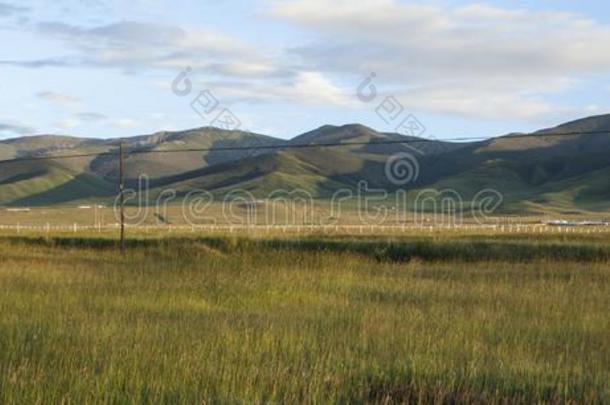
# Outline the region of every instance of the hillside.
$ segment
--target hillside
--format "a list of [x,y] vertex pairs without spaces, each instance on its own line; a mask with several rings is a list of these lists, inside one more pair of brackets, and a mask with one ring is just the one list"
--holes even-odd
[[[162,132],[129,138],[124,141],[126,151],[149,151],[154,153],[127,154],[126,173],[128,185],[134,185],[140,175],[145,174],[150,180],[152,197],[167,188],[184,194],[193,189],[205,189],[218,196],[237,190],[245,190],[262,199],[273,191],[299,189],[319,198],[327,198],[340,189],[356,190],[360,182],[365,181],[368,187],[393,192],[403,188],[413,194],[424,188],[454,189],[467,199],[483,188],[495,188],[505,196],[504,210],[511,212],[610,210],[610,134],[578,134],[589,131],[610,131],[610,114],[582,119],[539,131],[528,137],[512,134],[479,142],[453,143],[408,138],[397,134],[378,132],[362,125],[324,126],[287,141],[263,135],[208,127],[178,132]],[[8,163],[0,175],[0,205],[44,205],[99,200],[110,201],[116,193],[118,162],[116,156],[92,156],[69,159]],[[21,157],[116,152],[119,141],[47,135],[0,140],[0,159],[12,159]],[[407,185],[397,185],[387,179],[386,161],[397,153],[410,154],[417,163],[417,174]],[[269,149],[243,150],[222,150],[228,148],[275,146]],[[548,135],[568,132],[570,136]],[[190,151],[176,153],[167,152],[185,149]],[[313,148],[305,145],[327,145]],[[398,141],[406,143],[378,144]],[[292,148],[277,148],[285,144]]]
[[[84,200],[111,198],[116,194],[118,173],[118,157],[103,155],[69,159],[18,162],[7,164],[7,168],[0,175],[0,205],[42,205]],[[171,176],[263,153],[256,151],[215,151],[216,148],[273,145],[280,144],[285,141],[267,136],[239,131],[226,131],[208,127],[185,131],[156,133],[124,139],[125,150],[151,151],[156,153],[128,155],[126,159],[126,177],[128,182],[143,174],[154,180],[160,177]],[[0,141],[0,159],[7,159],[64,155],[73,155],[117,152],[120,140],[116,139],[105,140],[51,135],[41,135]],[[176,149],[208,149],[202,152],[175,153],[162,153]]]

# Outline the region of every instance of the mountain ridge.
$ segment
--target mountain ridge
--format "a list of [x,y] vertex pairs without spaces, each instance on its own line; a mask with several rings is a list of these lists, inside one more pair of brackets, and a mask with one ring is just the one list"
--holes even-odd
[[[467,197],[485,187],[496,188],[507,197],[507,205],[517,210],[543,205],[563,205],[567,199],[574,209],[609,208],[608,193],[610,180],[604,182],[603,174],[610,170],[610,133],[596,135],[544,136],[556,132],[610,131],[610,114],[584,118],[537,131],[526,137],[511,134],[474,142],[446,142],[377,131],[361,124],[325,125],[286,140],[261,134],[207,127],[176,131],[162,131],[123,139],[127,150],[149,151],[154,153],[126,154],[126,175],[128,184],[134,184],[141,175],[149,176],[153,195],[169,187],[182,194],[194,189],[205,189],[219,196],[237,188],[261,197],[276,189],[302,189],[317,198],[328,198],[338,189],[356,189],[363,180],[368,186],[393,192],[403,190],[411,193],[426,188],[455,189]],[[112,198],[116,194],[117,156],[105,155],[57,160],[6,163],[11,166],[0,173],[0,205],[50,205]],[[116,152],[120,140],[115,138],[103,139],[44,134],[39,136],[13,138],[0,141],[0,159],[67,154]],[[396,184],[388,178],[387,166],[392,156],[413,156],[418,174],[407,184]],[[289,148],[296,145],[319,145],[314,148]],[[341,144],[335,148],[324,144]],[[392,143],[405,139],[405,144]],[[169,153],[181,149],[191,151]]]

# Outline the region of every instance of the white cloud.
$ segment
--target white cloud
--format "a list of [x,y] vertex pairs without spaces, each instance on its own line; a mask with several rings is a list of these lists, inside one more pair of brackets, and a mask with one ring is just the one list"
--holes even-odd
[[51,91],[43,91],[38,93],[37,92],[37,97],[46,101],[61,104],[75,104],[81,101],[76,97],[71,96]]
[[224,76],[228,76],[246,78],[252,78],[274,76],[280,76],[284,73],[276,69],[271,62],[255,61],[234,61],[236,62],[222,63],[210,63],[203,68],[207,72]]
[[334,84],[320,72],[301,72],[298,75],[292,87],[285,89],[285,93],[293,98],[302,98],[304,102],[315,103],[324,103],[333,105],[348,106],[353,103],[351,95],[348,96],[345,92]]
[[470,81],[466,86],[462,80],[447,80],[425,85],[399,88],[393,93],[406,108],[426,111],[487,119],[515,119],[534,122],[543,117],[547,118],[560,112],[565,113],[567,107],[555,105],[542,95],[559,94],[576,86],[578,82],[570,80],[552,79],[532,81],[523,89],[523,80],[496,80],[483,78],[477,81]]
[[60,121],[55,124],[56,127],[67,130],[67,129],[71,129],[76,127],[80,125],[79,121],[73,118],[67,118],[65,119]]
[[84,112],[76,114],[75,113],[75,117],[80,120],[94,122],[106,120],[108,117],[105,115],[100,113],[92,112]]
[[355,107],[357,103],[352,96],[353,91],[338,86],[326,75],[320,72],[312,71],[304,71],[296,74],[294,78],[287,80],[264,81],[260,82],[253,81],[245,82],[236,81],[230,82],[225,81],[209,82],[202,84],[201,88],[210,88],[214,94],[224,102],[240,101],[282,103],[291,103],[326,106],[330,105],[346,107]]
[[289,51],[301,59],[301,66],[324,73],[365,76],[376,71],[379,82],[402,94],[409,95],[408,104],[424,110],[479,117],[500,117],[530,119],[547,115],[561,108],[548,100],[547,95],[567,90],[582,77],[607,77],[610,73],[610,54],[605,49],[610,41],[610,27],[578,15],[567,13],[507,9],[479,3],[463,6],[444,7],[436,3],[400,3],[394,0],[336,0],[330,8],[326,0],[294,0],[290,1],[272,1],[268,10],[270,16],[296,24],[311,30],[317,40],[305,46],[296,46]]
[[[81,125],[85,122],[94,124],[95,123],[104,123],[110,118],[103,114],[91,112],[85,112],[83,113],[78,113],[56,123],[55,126],[65,130],[72,129]],[[118,118],[107,122],[115,128],[128,129],[136,128],[141,124],[132,118]]]
[[[294,38],[314,38],[308,43],[292,43],[290,48],[269,49],[207,28],[173,26],[168,24],[127,21],[93,26],[47,23],[36,25],[37,34],[57,40],[70,51],[67,56],[30,60],[5,60],[0,63],[34,68],[50,66],[58,67],[115,68],[128,72],[153,71],[151,76],[165,90],[177,73],[189,65],[193,70],[193,82],[203,75],[223,102],[242,101],[266,103],[288,103],[356,108],[362,105],[353,97],[359,82],[371,72],[377,72],[377,84],[397,96],[411,109],[479,118],[497,118],[535,120],[575,107],[557,104],[557,96],[576,88],[583,79],[592,80],[610,75],[610,54],[605,49],[610,41],[610,27],[576,14],[496,7],[483,2],[456,6],[447,1],[425,2],[401,2],[397,0],[335,0],[330,7],[328,0],[268,0],[267,16],[305,28],[308,35]],[[74,97],[44,91],[43,99],[65,104],[79,102]],[[139,125],[133,119],[107,120],[115,127],[132,128]],[[81,121],[102,121],[108,118],[73,115],[74,119]]]
[[420,89],[403,94],[400,98],[405,107],[452,114],[458,114],[463,116],[478,117],[486,119],[506,119],[517,118],[523,120],[534,120],[541,116],[547,116],[554,112],[554,107],[548,102],[535,96],[527,96],[516,93],[504,92],[493,94],[481,89],[473,89],[438,88],[434,89]]
[[[331,60],[330,68],[349,66],[355,62],[357,67],[377,68],[396,74],[401,68],[406,74],[433,75],[450,72],[471,77],[481,73],[519,75],[580,72],[607,72],[610,67],[610,55],[602,50],[610,39],[610,28],[580,16],[565,13],[517,11],[478,4],[450,8],[438,5],[400,4],[392,0],[338,0],[335,7],[329,8],[327,2],[322,0],[298,0],[274,2],[269,14],[316,30],[323,41],[312,46],[295,49],[310,57],[318,55]],[[347,57],[343,63],[338,62]]]
[[[89,28],[61,23],[43,23],[38,25],[38,31],[46,36],[60,40],[70,47],[77,49],[80,53],[78,58],[73,57],[53,60],[48,62],[101,67],[116,67],[127,70],[169,69],[176,70],[189,66],[193,68],[224,70],[231,71],[235,74],[267,74],[271,68],[265,65],[269,62],[262,57],[256,48],[234,38],[217,32],[196,28],[185,29],[169,25],[126,21]],[[47,60],[20,62],[22,66],[27,62],[33,67],[46,66]],[[13,61],[4,61],[8,63],[18,64]],[[238,60],[247,60],[247,62],[238,62]]]
[[81,125],[83,122],[90,123],[100,122],[106,120],[108,117],[103,114],[92,112],[83,112],[74,114],[67,118],[55,123],[55,127],[67,130],[75,128]]
[[590,104],[592,105],[587,105],[585,108],[585,112],[586,110],[588,114],[597,114],[602,112],[603,110],[600,106],[595,104]]
[[111,125],[117,128],[126,129],[130,129],[138,127],[140,125],[136,120],[129,118],[122,118],[111,121]]

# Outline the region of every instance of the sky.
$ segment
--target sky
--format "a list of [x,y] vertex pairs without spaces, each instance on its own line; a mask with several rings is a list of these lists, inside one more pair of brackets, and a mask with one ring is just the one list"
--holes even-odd
[[361,123],[381,131],[441,139],[490,136],[531,131],[587,116],[610,112],[610,3],[603,1],[577,1],[548,0],[471,2],[467,1],[332,0],[171,0],[42,0],[20,1],[0,0],[0,139],[37,134],[63,134],[86,137],[111,138],[209,126],[250,131],[286,138],[329,124]]

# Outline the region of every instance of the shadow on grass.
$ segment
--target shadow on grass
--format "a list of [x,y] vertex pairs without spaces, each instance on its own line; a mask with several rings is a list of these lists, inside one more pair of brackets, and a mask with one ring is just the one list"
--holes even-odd
[[[458,261],[467,262],[490,261],[525,262],[538,260],[588,262],[601,262],[610,261],[610,246],[606,245],[580,242],[556,241],[523,242],[504,240],[435,240],[422,238],[410,240],[336,240],[321,238],[314,238],[298,240],[280,239],[258,239],[227,237],[202,237],[196,238],[177,237],[154,239],[127,239],[126,244],[127,250],[168,251],[174,250],[187,255],[190,247],[195,251],[202,245],[212,248],[227,254],[256,254],[300,251],[305,252],[351,253],[381,261],[396,262],[405,262],[415,259],[427,261]],[[12,237],[0,237],[0,242],[52,248],[68,248],[109,250],[118,248],[118,240],[107,238],[85,237]]]

